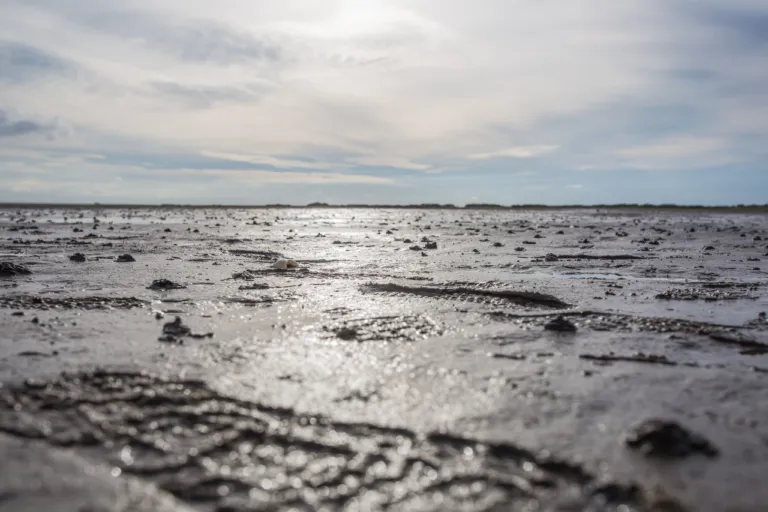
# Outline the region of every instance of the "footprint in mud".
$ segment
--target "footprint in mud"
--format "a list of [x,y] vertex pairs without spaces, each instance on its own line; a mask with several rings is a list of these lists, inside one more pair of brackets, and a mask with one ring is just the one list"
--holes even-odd
[[394,510],[543,510],[640,511],[649,509],[636,487],[600,481],[579,467],[537,455],[511,444],[490,444],[442,433],[420,434],[404,429],[335,422],[321,417],[302,415],[293,411],[230,398],[212,390],[199,380],[162,380],[145,373],[98,371],[92,373],[66,374],[52,381],[31,381],[21,388],[0,388],[0,431],[22,437],[42,439],[54,445],[87,448],[105,453],[124,473],[142,476],[181,499],[215,509],[235,512],[250,510]]

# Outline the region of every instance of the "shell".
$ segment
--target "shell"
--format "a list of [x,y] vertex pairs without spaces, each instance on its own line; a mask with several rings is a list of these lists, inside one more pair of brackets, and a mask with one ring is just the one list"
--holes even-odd
[[298,268],[298,263],[294,260],[279,260],[274,263],[273,267],[277,269],[284,270],[294,268]]

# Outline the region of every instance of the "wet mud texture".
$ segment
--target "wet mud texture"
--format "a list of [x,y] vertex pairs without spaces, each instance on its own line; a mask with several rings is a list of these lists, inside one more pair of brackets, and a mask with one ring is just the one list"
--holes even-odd
[[[470,210],[87,208],[0,210],[0,429],[35,452],[64,449],[125,481],[153,484],[173,495],[178,510],[613,510],[764,511],[768,498],[764,481],[768,460],[768,267],[768,215],[641,210],[474,211]],[[19,458],[19,443],[0,444],[0,457],[7,453],[30,474],[46,472],[45,457]],[[10,469],[0,468],[0,497],[12,493]],[[98,480],[91,492],[108,492]]]
[[336,422],[221,396],[199,381],[158,379],[147,374],[103,372],[67,375],[50,382],[29,382],[23,387],[0,392],[0,428],[7,433],[47,441],[55,445],[102,450],[123,472],[151,478],[163,489],[184,500],[210,505],[212,510],[342,510],[528,510],[532,509],[589,510],[642,510],[638,489],[599,482],[576,466],[538,456],[509,444],[486,444],[446,434],[416,434],[408,430]]

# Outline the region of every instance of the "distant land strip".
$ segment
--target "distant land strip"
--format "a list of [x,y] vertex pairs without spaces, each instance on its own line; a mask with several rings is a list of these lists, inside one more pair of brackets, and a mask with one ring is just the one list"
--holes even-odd
[[273,204],[250,205],[244,204],[172,204],[168,203],[156,204],[103,203],[0,203],[0,209],[24,208],[87,209],[148,209],[152,208],[171,209],[292,209],[315,208],[340,209],[364,208],[377,209],[414,209],[477,210],[604,210],[665,210],[706,211],[738,213],[768,213],[768,204],[708,205],[644,204],[623,204],[565,205],[526,204],[512,205],[505,205],[485,203],[472,203],[461,206],[450,204],[437,204],[433,203],[400,205],[394,204],[332,204],[316,202],[305,205]]

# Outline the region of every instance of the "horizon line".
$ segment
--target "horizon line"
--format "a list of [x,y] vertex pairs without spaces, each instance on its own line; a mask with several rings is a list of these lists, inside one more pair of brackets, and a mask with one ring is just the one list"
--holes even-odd
[[125,203],[77,202],[73,203],[59,202],[0,202],[0,209],[19,208],[135,208],[228,208],[251,209],[304,209],[308,208],[327,209],[363,208],[380,209],[439,209],[462,210],[483,210],[566,209],[706,209],[729,210],[768,210],[768,204],[705,204],[645,203],[576,204],[553,205],[536,203],[504,205],[493,203],[470,203],[463,205],[432,203],[408,204],[332,204],[321,202],[314,202],[304,205],[282,204],[236,204],[212,203],[208,204],[164,203]]

